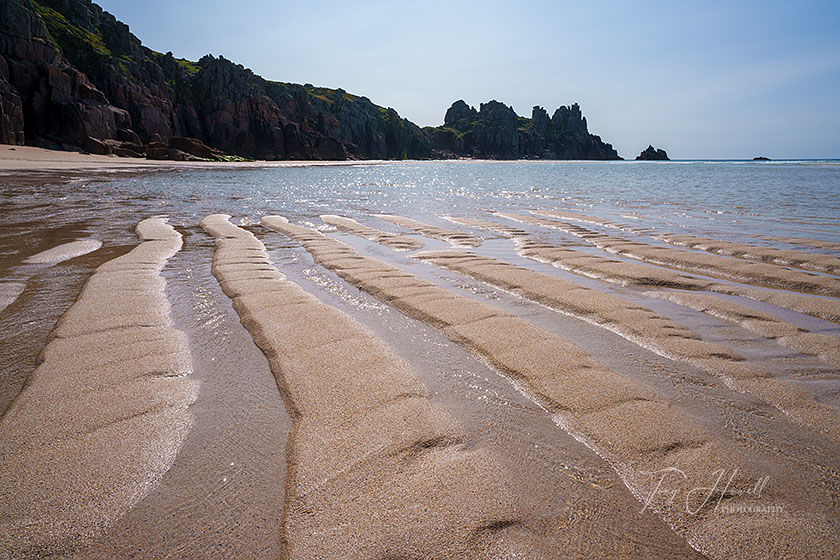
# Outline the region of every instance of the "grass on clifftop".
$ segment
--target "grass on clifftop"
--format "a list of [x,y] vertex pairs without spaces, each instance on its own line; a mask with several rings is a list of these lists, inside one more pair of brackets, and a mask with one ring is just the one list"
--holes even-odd
[[89,54],[103,55],[113,57],[114,55],[104,42],[102,36],[80,28],[73,25],[60,13],[51,8],[43,6],[32,0],[33,6],[46,25],[50,38],[68,58],[72,59]]
[[[324,87],[319,87],[308,84],[303,85],[285,82],[275,81],[270,81],[270,83],[292,88],[299,87],[303,87],[304,91],[310,96],[320,100],[330,105],[334,105],[338,100],[338,90]],[[343,91],[341,99],[346,102],[353,102],[361,98],[360,97]]]
[[175,58],[176,63],[183,69],[188,76],[193,76],[200,71],[200,66],[195,62],[184,59]]
[[[309,94],[324,100],[331,104],[333,104],[339,100],[337,97],[338,93],[338,90],[322,87],[318,87],[305,85],[304,88]],[[349,102],[354,102],[358,97],[343,91],[342,100]]]

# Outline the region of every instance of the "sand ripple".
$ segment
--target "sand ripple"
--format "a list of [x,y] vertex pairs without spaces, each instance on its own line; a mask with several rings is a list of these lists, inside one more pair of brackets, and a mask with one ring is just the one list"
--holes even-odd
[[101,248],[103,242],[93,239],[84,239],[63,244],[53,248],[49,249],[27,258],[23,261],[28,264],[54,264],[93,252]]
[[369,227],[349,218],[333,215],[322,215],[321,219],[326,223],[334,226],[341,230],[392,248],[400,251],[418,249],[423,247],[423,243],[418,240],[411,237],[385,232]]
[[25,288],[25,283],[19,282],[2,281],[0,284],[0,313],[7,307],[16,301]]
[[657,238],[670,244],[687,247],[721,255],[759,261],[827,273],[835,275],[840,274],[840,258],[827,255],[808,253],[801,251],[758,246],[742,243],[730,242],[689,235],[662,235]]
[[706,254],[647,244],[612,236],[608,236],[557,220],[506,213],[498,213],[503,217],[526,223],[554,228],[585,239],[600,249],[626,257],[656,265],[679,269],[684,271],[756,285],[835,297],[840,297],[840,279],[803,272],[765,263],[749,262],[740,259],[712,254]]
[[[265,217],[262,223],[301,242],[317,262],[339,274],[342,278],[412,316],[439,328],[453,341],[470,349],[499,370],[525,386],[556,418],[559,425],[606,458],[632,491],[642,498],[645,474],[676,466],[692,480],[726,465],[749,463],[740,452],[702,429],[667,402],[628,377],[609,370],[563,338],[487,304],[454,293],[383,262],[363,256],[347,245],[308,228],[294,225],[279,217]],[[840,544],[832,521],[819,514],[795,514],[789,504],[777,517],[746,516],[732,517],[722,523],[712,510],[701,507],[692,515],[667,500],[654,498],[652,504],[666,522],[706,554],[718,558],[780,554],[807,555],[816,540],[828,555],[840,553]],[[738,506],[738,495],[720,495],[721,504]],[[754,539],[755,534],[773,535],[772,542]],[[772,498],[783,504],[789,499],[777,491]]]
[[484,240],[479,237],[471,235],[458,231],[429,225],[407,217],[388,215],[376,215],[379,217],[402,227],[416,231],[427,237],[437,239],[448,242],[454,247],[476,247],[482,244]]
[[100,266],[85,286],[77,302],[62,317],[42,355],[42,361],[0,421],[0,548],[15,558],[30,558],[73,549],[104,529],[139,501],[171,466],[192,422],[188,407],[197,397],[197,382],[188,378],[192,366],[185,334],[170,327],[169,310],[159,274],[167,259],[181,248],[181,236],[160,218],[142,221],[136,230],[143,242],[127,254]]
[[289,464],[283,534],[290,558],[373,558],[396,557],[452,558],[457,557],[487,558],[512,557],[526,553],[538,558],[547,553],[536,538],[520,526],[525,504],[519,504],[506,475],[488,450],[474,445],[456,422],[428,400],[426,390],[408,364],[401,360],[378,338],[353,319],[316,299],[288,280],[270,262],[263,246],[252,234],[231,224],[226,215],[213,215],[201,221],[204,228],[218,239],[213,271],[246,326],[268,358],[294,423],[287,450]]

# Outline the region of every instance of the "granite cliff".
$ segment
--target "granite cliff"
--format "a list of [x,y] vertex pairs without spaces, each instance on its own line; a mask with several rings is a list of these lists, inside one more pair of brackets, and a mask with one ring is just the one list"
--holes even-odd
[[128,144],[124,149],[138,149],[151,141],[167,143],[174,137],[191,137],[222,151],[248,157],[269,159],[422,158],[432,155],[428,137],[421,129],[392,110],[374,105],[369,99],[338,90],[266,81],[247,69],[221,57],[206,56],[197,62],[177,59],[170,53],[162,54],[144,47],[123,23],[88,0],[3,0],[0,15],[0,142],[113,151],[117,141]]
[[559,108],[552,117],[536,106],[531,119],[524,119],[499,102],[483,104],[478,112],[459,101],[448,110],[443,127],[422,129],[399,115],[394,109],[377,106],[367,98],[336,89],[269,81],[220,56],[207,55],[195,62],[150,50],[130,31],[128,26],[89,0],[1,0],[0,5],[0,142],[158,159],[227,159],[229,154],[256,159],[392,159],[470,156],[500,158],[619,159],[614,149],[590,133],[577,105]]
[[531,118],[520,117],[513,108],[494,100],[480,105],[479,111],[459,99],[446,112],[443,127],[427,128],[435,148],[459,156],[500,159],[569,159],[614,160],[621,159],[611,145],[603,142],[600,137],[589,133],[586,120],[577,104],[559,107],[551,117],[541,106],[533,107]]

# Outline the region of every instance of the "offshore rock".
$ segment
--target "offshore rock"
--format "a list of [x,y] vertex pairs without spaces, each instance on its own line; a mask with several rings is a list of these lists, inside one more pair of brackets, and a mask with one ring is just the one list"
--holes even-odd
[[650,144],[645,150],[640,153],[640,155],[635,158],[638,161],[670,161],[668,156],[665,150],[660,149],[656,149]]

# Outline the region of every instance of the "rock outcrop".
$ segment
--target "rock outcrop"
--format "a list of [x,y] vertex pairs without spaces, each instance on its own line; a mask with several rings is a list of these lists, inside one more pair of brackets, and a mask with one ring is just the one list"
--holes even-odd
[[0,5],[0,107],[0,141],[16,144],[47,139],[56,146],[66,143],[78,146],[85,144],[89,138],[113,138],[119,128],[131,128],[129,112],[109,104],[103,92],[65,58],[59,48],[52,40],[41,13],[59,16],[56,11],[33,4],[27,0],[4,0]]
[[[268,81],[224,58],[208,55],[194,62],[150,50],[125,25],[90,0],[4,0],[0,5],[0,142],[137,157],[189,159],[229,159],[228,154],[257,159],[423,159],[433,157],[457,157],[583,159],[620,159],[612,147],[590,133],[577,105],[559,108],[552,117],[536,106],[530,119],[519,117],[511,108],[492,100],[476,111],[461,100],[448,109],[443,127],[421,129],[394,111],[342,90]],[[183,150],[185,139],[194,139],[213,153],[190,144]]]
[[102,153],[124,153],[131,148],[110,146],[110,140],[131,143],[168,142],[173,138],[193,138],[212,148],[246,157],[268,159],[425,158],[432,154],[427,134],[392,110],[377,106],[368,99],[337,90],[266,81],[245,68],[221,57],[206,56],[197,62],[177,59],[170,53],[162,54],[146,48],[127,26],[88,0],[4,0],[0,8],[0,143],[26,143],[56,148],[73,146]]
[[665,150],[655,148],[650,144],[646,149],[641,152],[640,155],[635,158],[635,160],[640,161],[670,161],[670,160]]
[[542,107],[533,107],[531,118],[520,117],[512,108],[496,101],[481,104],[478,112],[460,99],[447,110],[443,126],[426,129],[431,138],[433,147],[441,153],[457,156],[500,159],[571,159],[610,160],[621,159],[611,145],[603,142],[600,137],[589,133],[586,120],[577,104],[558,108],[551,117]]

